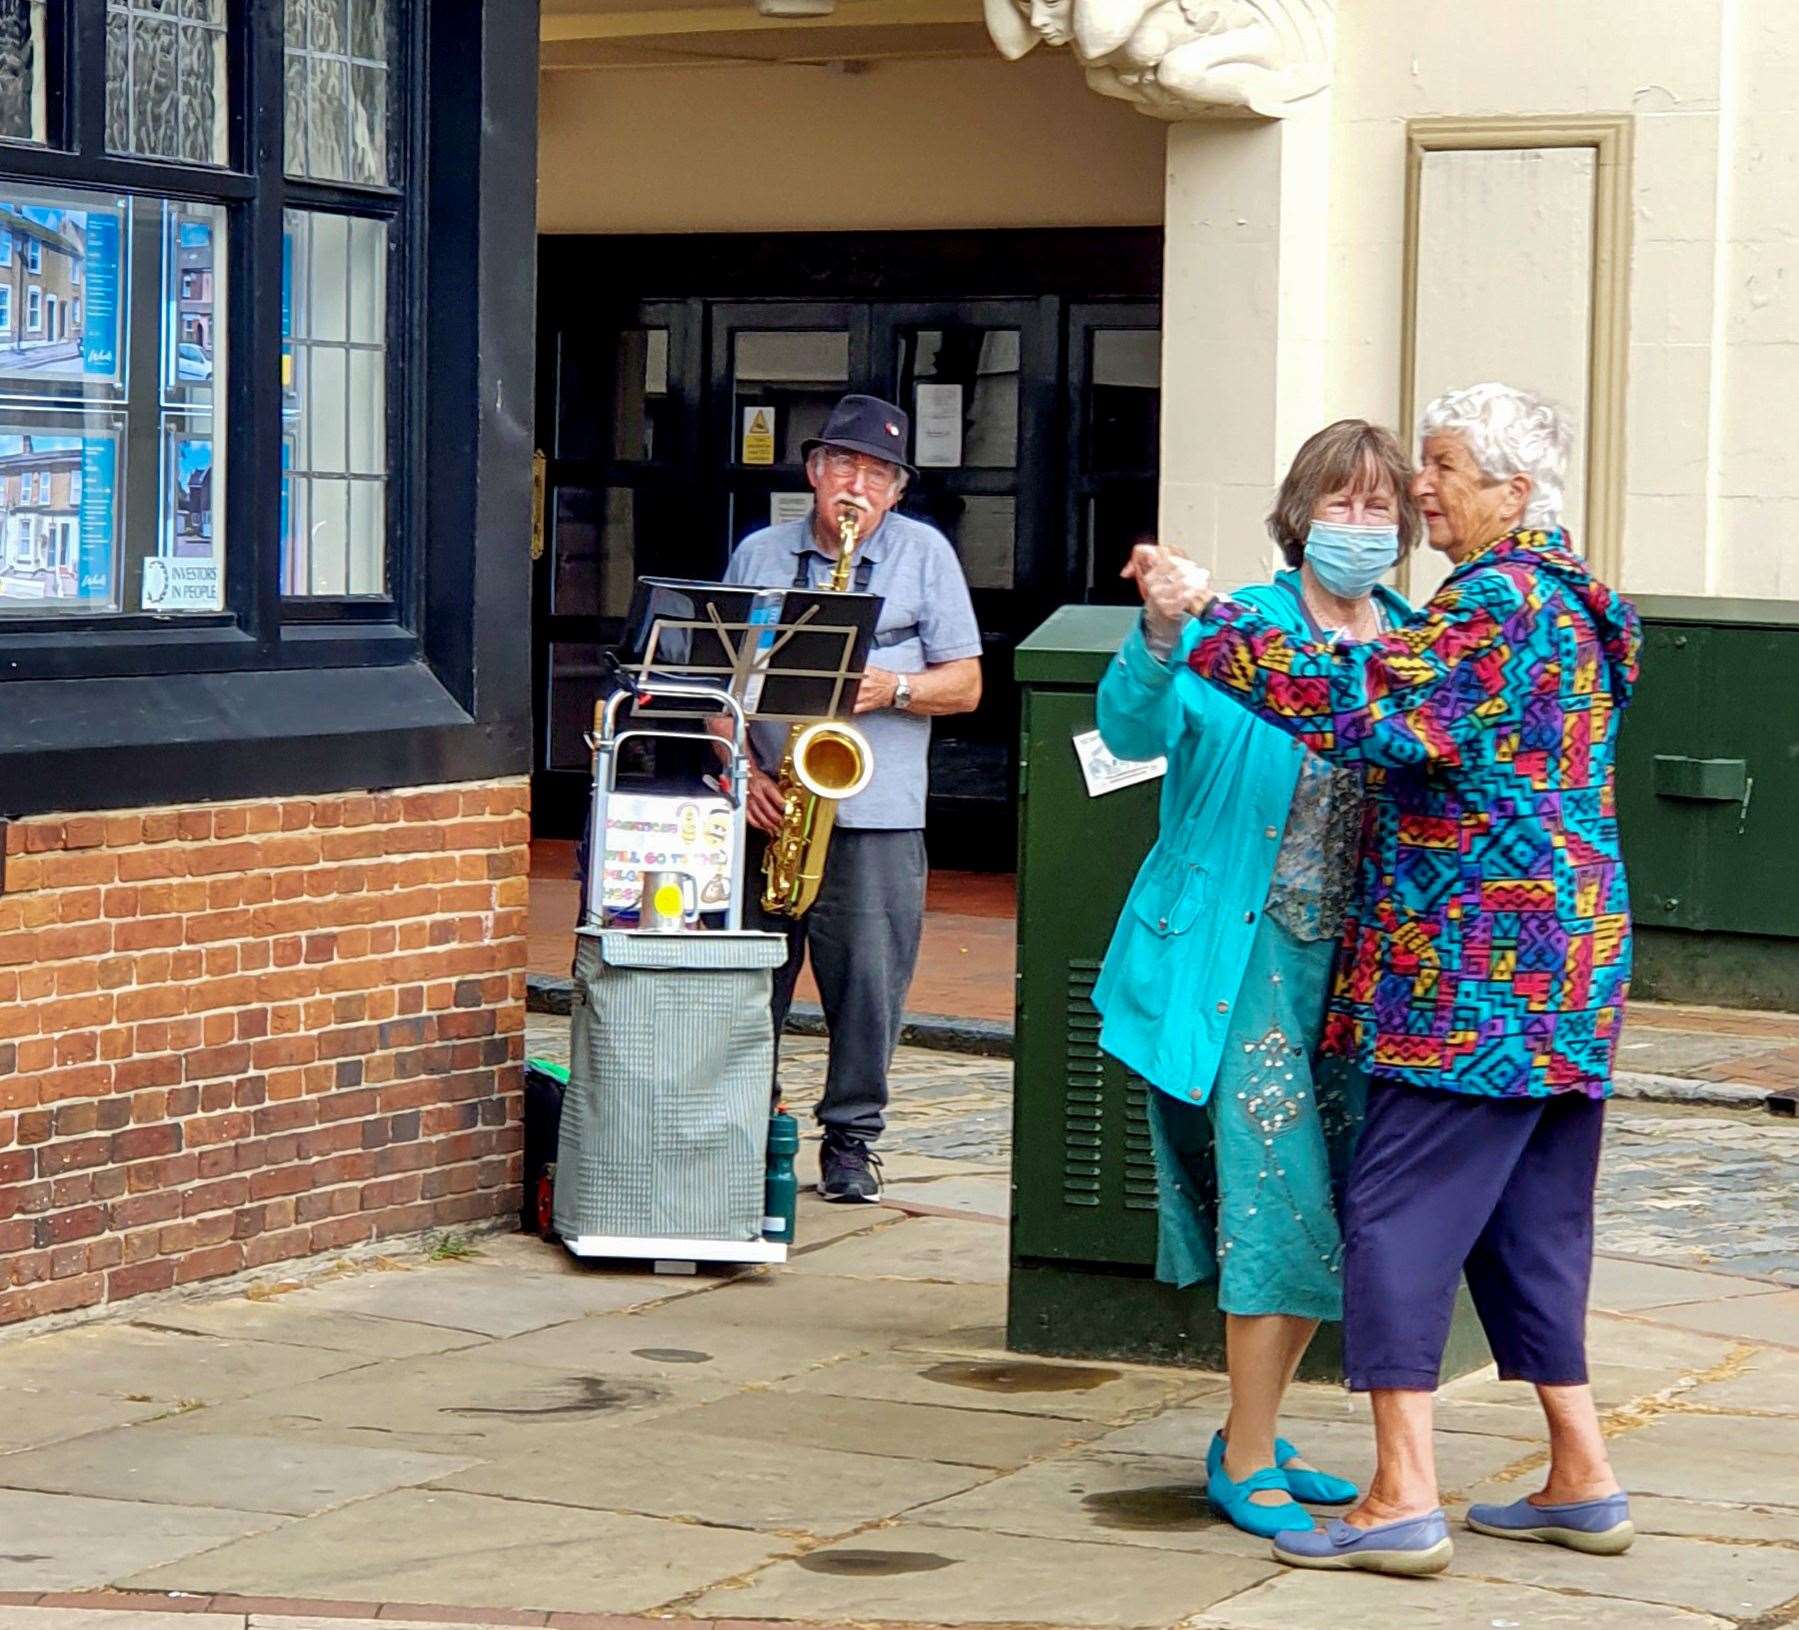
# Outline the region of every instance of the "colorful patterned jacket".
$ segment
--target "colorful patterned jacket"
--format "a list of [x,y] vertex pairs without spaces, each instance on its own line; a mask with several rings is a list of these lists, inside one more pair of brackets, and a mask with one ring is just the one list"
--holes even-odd
[[1248,607],[1216,600],[1188,660],[1197,674],[1327,758],[1362,763],[1369,791],[1357,896],[1340,947],[1323,1045],[1387,1080],[1484,1096],[1607,1095],[1630,975],[1630,922],[1615,807],[1614,762],[1618,723],[1636,680],[1642,632],[1633,607],[1594,578],[1560,531],[1517,531],[1456,567],[1433,599],[1408,623],[1373,643],[1332,645],[1304,642]]

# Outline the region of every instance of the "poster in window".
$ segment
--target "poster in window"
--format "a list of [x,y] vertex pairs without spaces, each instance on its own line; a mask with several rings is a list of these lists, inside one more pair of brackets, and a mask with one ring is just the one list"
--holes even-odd
[[165,456],[162,536],[158,554],[144,561],[141,600],[143,610],[161,612],[218,610],[222,604],[222,554],[216,521],[213,441],[210,434],[179,427],[168,431]]
[[47,434],[33,427],[0,424],[0,600],[45,602],[45,609],[92,612],[111,610],[116,605],[118,445],[113,433]]
[[14,394],[37,387],[120,386],[123,377],[124,281],[124,219],[120,210],[73,208],[16,195],[0,198],[0,375]]
[[165,251],[165,301],[163,355],[164,389],[176,393],[209,395],[218,363],[216,234],[213,221],[190,210],[169,209]]

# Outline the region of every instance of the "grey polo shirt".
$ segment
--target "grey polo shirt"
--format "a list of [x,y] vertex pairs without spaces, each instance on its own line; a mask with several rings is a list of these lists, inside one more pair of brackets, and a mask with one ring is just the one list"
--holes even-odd
[[[868,592],[884,597],[876,634],[910,629],[908,638],[870,650],[870,665],[900,673],[917,673],[929,666],[981,655],[981,639],[965,577],[949,539],[928,524],[891,512],[858,549],[858,560],[869,563]],[[867,737],[875,759],[869,788],[840,805],[837,820],[844,828],[904,830],[924,827],[931,719],[885,710],[856,716],[854,722]],[[782,588],[794,585],[799,557],[805,555],[811,585],[827,584],[833,562],[817,548],[809,519],[770,526],[747,537],[734,552],[724,578],[727,584]],[[776,772],[788,732],[785,724],[752,725],[754,753],[766,771]]]

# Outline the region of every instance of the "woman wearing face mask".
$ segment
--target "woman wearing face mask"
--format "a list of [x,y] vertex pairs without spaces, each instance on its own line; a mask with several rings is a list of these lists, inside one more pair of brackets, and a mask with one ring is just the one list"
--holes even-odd
[[[1226,1323],[1231,1411],[1207,1451],[1209,1501],[1236,1526],[1261,1537],[1315,1526],[1298,1501],[1337,1505],[1356,1498],[1356,1485],[1313,1469],[1275,1429],[1283,1395],[1320,1320],[1341,1318],[1341,1242],[1334,1197],[1360,1115],[1361,1079],[1316,1062],[1333,954],[1353,882],[1361,825],[1360,771],[1338,770],[1204,684],[1186,662],[1199,626],[1186,612],[1199,570],[1164,550],[1140,545],[1124,575],[1136,580],[1144,611],[1098,689],[1098,724],[1107,748],[1124,759],[1168,758],[1160,805],[1160,836],[1134,884],[1095,990],[1103,1048],[1153,1085],[1150,1116],[1159,1186],[1158,1278],[1181,1287],[1215,1278]],[[1372,640],[1410,615],[1408,603],[1380,582],[1419,533],[1408,462],[1390,432],[1361,420],[1343,420],[1314,435],[1297,454],[1267,524],[1288,565],[1272,581],[1234,595],[1303,639]]]

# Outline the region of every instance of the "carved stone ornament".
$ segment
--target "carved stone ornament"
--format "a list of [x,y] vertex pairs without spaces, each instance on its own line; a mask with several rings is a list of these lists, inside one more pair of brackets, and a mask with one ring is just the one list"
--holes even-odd
[[1225,114],[1279,118],[1329,85],[1333,52],[1336,0],[1047,0],[983,0],[989,33],[1003,56],[1016,61],[1040,44],[1071,47],[1094,91],[1132,102],[1147,114],[1171,120]]

